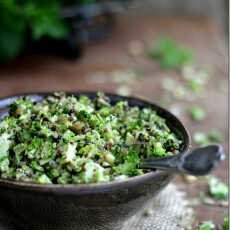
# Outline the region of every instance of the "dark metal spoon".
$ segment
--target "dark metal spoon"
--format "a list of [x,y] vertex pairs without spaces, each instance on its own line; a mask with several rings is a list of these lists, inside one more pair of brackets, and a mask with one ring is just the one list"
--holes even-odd
[[212,171],[218,166],[221,161],[225,159],[225,154],[223,150],[222,146],[218,145],[208,145],[210,146],[198,148],[189,152],[168,157],[150,159],[152,158],[145,159],[141,162],[139,167],[142,169],[160,169],[165,170],[172,171],[176,173],[183,173],[198,176],[200,176],[208,174]]

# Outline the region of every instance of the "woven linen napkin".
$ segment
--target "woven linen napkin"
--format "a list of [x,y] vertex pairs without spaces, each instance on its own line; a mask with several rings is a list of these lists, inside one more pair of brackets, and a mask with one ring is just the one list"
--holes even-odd
[[183,230],[192,224],[193,220],[193,213],[192,209],[188,205],[189,203],[184,192],[180,191],[177,185],[169,184],[161,193],[146,206],[144,210],[141,211],[126,222],[121,230]]

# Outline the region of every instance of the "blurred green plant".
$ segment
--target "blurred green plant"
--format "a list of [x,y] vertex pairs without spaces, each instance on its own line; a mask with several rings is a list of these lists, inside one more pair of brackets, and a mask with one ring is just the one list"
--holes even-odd
[[163,37],[159,38],[154,47],[148,51],[148,53],[149,57],[154,59],[158,61],[163,68],[170,69],[180,68],[189,63],[194,59],[194,55],[193,54],[189,49],[180,47],[169,37]]
[[68,25],[59,16],[59,12],[62,6],[71,5],[75,3],[80,4],[90,4],[95,0],[66,0],[68,1],[60,0],[32,0],[2,0],[0,3],[0,62],[7,62],[15,58],[20,53],[24,46],[25,41],[27,32],[30,31],[32,40],[36,41],[40,39],[44,36],[50,37],[54,39],[64,39],[68,37],[69,31]]

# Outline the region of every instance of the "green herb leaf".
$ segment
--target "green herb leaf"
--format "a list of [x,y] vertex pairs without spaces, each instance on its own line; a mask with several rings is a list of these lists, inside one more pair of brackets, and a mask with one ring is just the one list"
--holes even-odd
[[208,225],[201,226],[203,227],[198,228],[198,230],[209,230],[213,229],[209,226],[211,225],[206,224]]
[[57,39],[63,39],[67,37],[69,32],[68,29],[68,28],[61,19],[57,17],[58,12],[53,12],[48,10],[44,10],[34,16],[31,22],[31,26],[32,36],[34,40],[38,40],[42,38],[40,37],[47,36]]
[[210,142],[206,133],[201,132],[197,132],[195,133],[194,133],[193,137],[193,141],[197,144],[199,144],[201,146],[205,146],[209,144],[210,144]]
[[228,193],[228,186],[224,183],[220,181],[215,177],[211,177],[210,181],[209,182],[209,190],[211,195],[217,199],[227,199]]
[[192,61],[194,57],[193,53],[189,50],[188,49],[179,47],[171,38],[167,37],[162,37],[156,42],[156,46],[151,50],[149,52],[149,57],[150,57],[158,61],[163,68],[170,69],[179,68],[187,64]]
[[64,21],[59,15],[61,8],[67,5],[80,4],[90,4],[93,0],[73,0],[69,1],[51,0],[47,1],[41,0],[33,0],[35,1],[27,0],[22,1],[12,0],[7,1],[2,1],[0,5],[0,62],[7,62],[13,59],[20,54],[23,49],[27,36],[31,34],[32,41],[41,39],[44,35],[55,39],[66,39],[69,33],[69,29],[67,24]]
[[187,81],[187,85],[188,89],[194,92],[198,92],[202,91],[203,87],[203,82],[199,80],[201,79],[192,78],[194,79],[191,79]]
[[216,226],[215,225],[212,221],[204,221],[201,226],[200,226],[198,230],[208,230],[215,229]]
[[224,230],[229,230],[229,218],[227,216],[224,220]]
[[194,119],[196,121],[201,121],[205,119],[206,114],[204,109],[200,107],[194,106],[195,107],[191,107],[188,112],[189,112],[189,114],[193,120]]
[[216,130],[214,130],[214,129],[210,131],[208,135],[208,136],[210,139],[211,140],[217,142],[223,142],[225,138],[225,137],[220,131]]

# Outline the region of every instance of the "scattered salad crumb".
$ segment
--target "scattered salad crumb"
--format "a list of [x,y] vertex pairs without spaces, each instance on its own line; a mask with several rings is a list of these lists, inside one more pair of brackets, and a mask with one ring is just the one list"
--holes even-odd
[[193,183],[197,181],[199,179],[197,177],[192,175],[188,175],[184,174],[183,177],[185,182],[189,183]]
[[193,141],[197,144],[201,146],[204,146],[210,144],[210,142],[208,138],[208,135],[206,133],[200,132],[195,132],[193,136]]
[[193,136],[193,141],[197,144],[201,146],[205,146],[212,143],[213,142],[219,143],[223,142],[225,138],[224,134],[217,130],[214,129],[212,130],[211,131],[207,133],[203,132],[195,132]]
[[154,215],[154,210],[152,208],[148,208],[144,213],[144,216],[148,217]]
[[120,85],[116,91],[116,93],[122,96],[130,96],[131,94],[131,88],[128,86],[122,85],[121,87]]
[[219,142],[219,143],[224,141],[225,139],[225,138],[224,134],[217,130],[214,129],[212,130],[208,133],[208,136],[210,140],[215,142]]
[[201,200],[203,204],[208,205],[217,205],[215,201],[216,200],[214,200],[208,196],[203,192],[200,192],[200,200]]
[[199,230],[210,230],[215,229],[215,224],[211,221],[206,221],[202,223],[198,229]]
[[130,42],[129,47],[129,52],[132,56],[137,57],[135,56],[139,56],[143,53],[144,49],[144,45],[142,41],[136,40],[134,40]]

